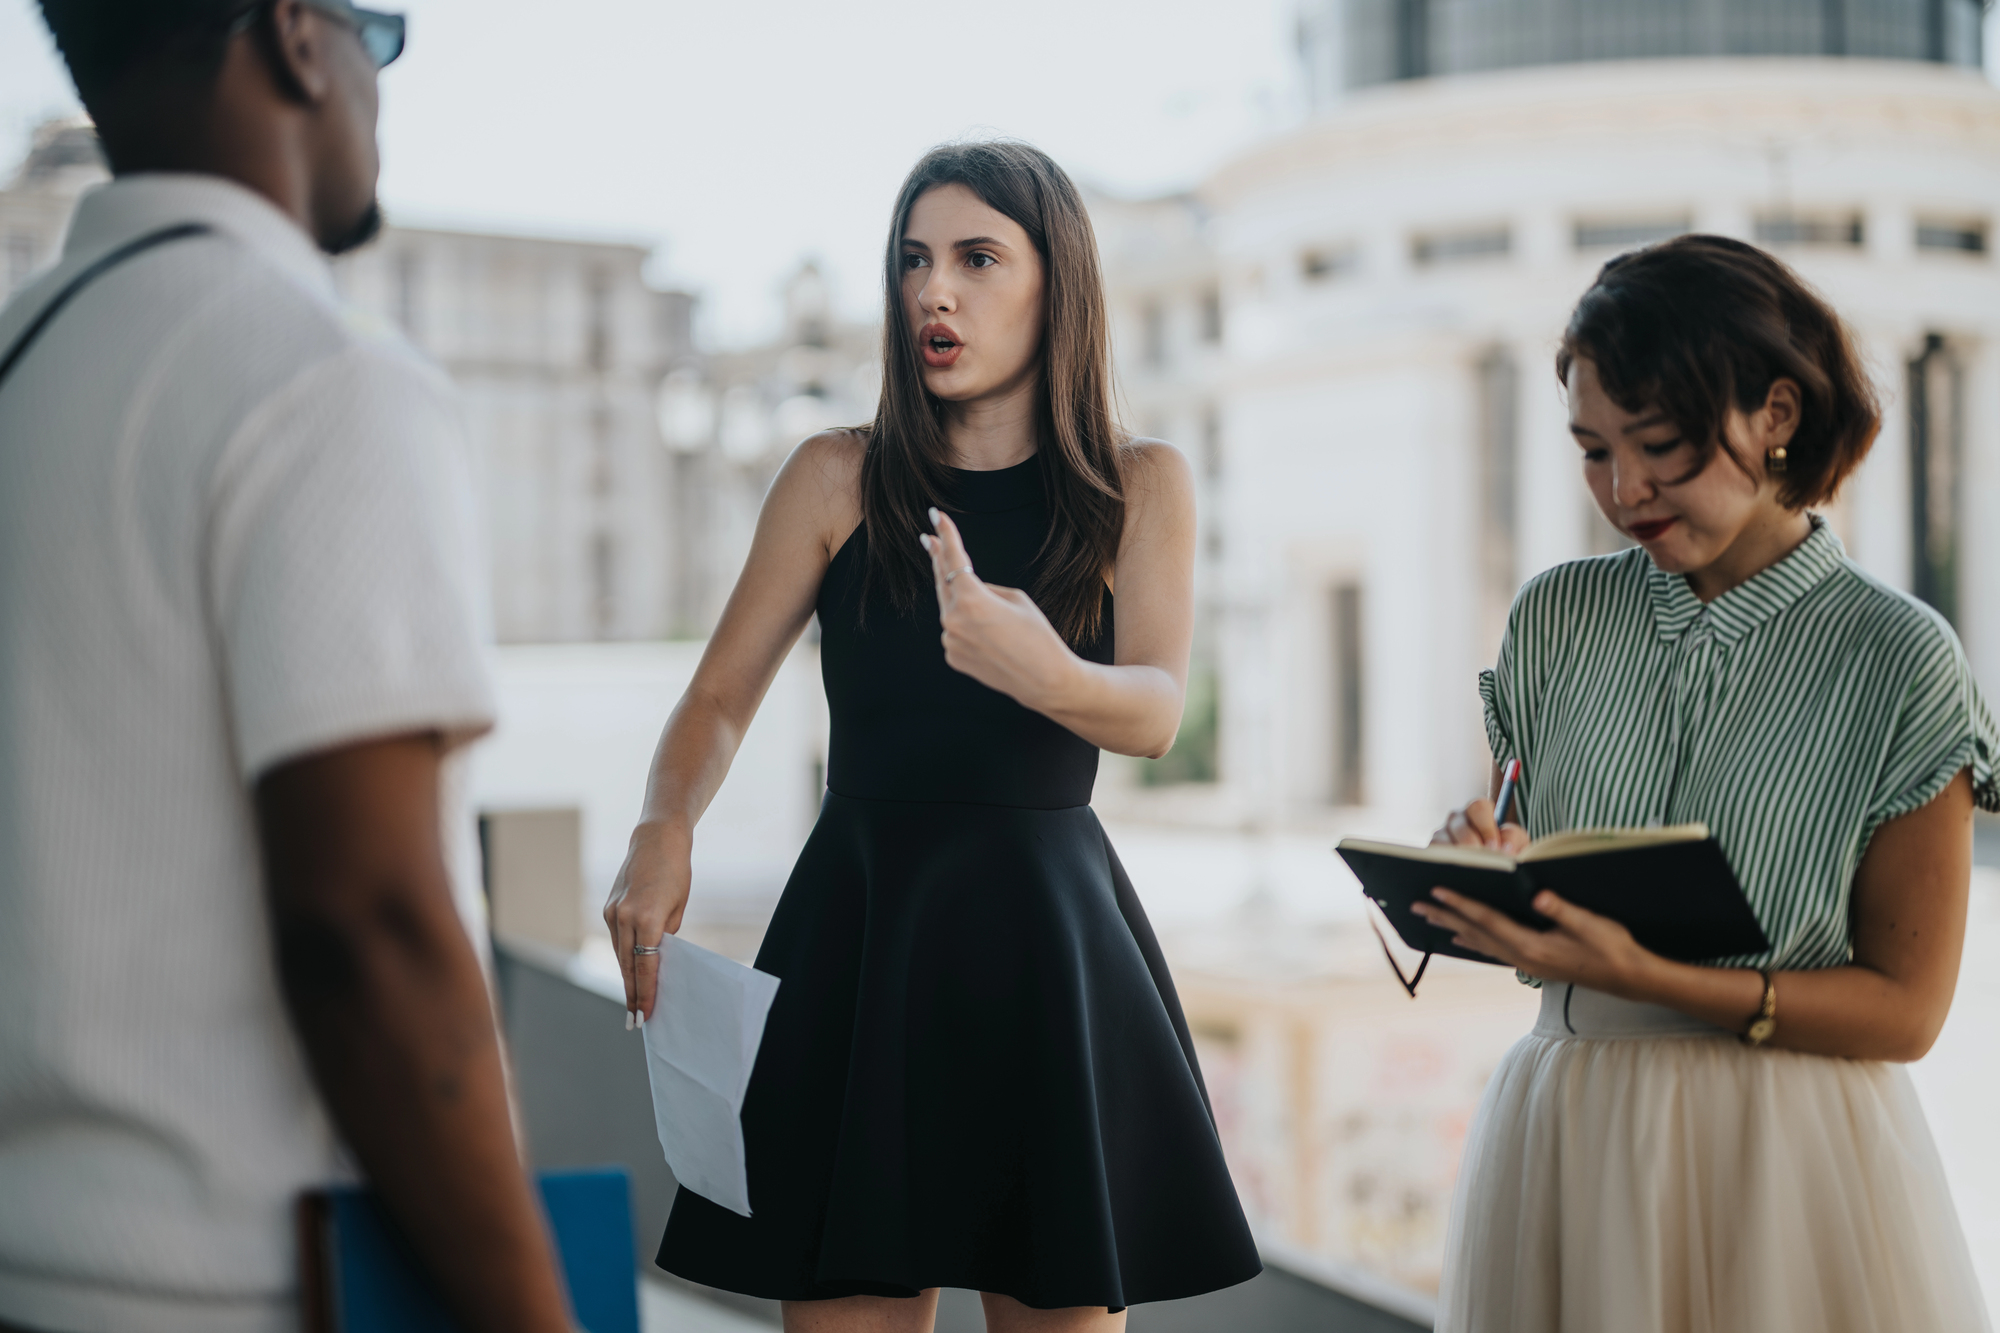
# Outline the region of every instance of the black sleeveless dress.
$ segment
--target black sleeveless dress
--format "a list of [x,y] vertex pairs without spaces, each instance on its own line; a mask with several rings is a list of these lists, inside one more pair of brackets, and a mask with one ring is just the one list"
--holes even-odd
[[[1261,1265],[1223,1160],[1191,1042],[1163,957],[1134,892],[1090,807],[1098,751],[1069,730],[946,666],[935,601],[900,616],[878,584],[860,617],[866,534],[857,530],[831,562],[817,602],[832,735],[824,806],[770,924],[755,965],[781,979],[742,1112],[752,1218],[680,1191],[657,1257],[661,1268],[706,1285],[772,1299],[807,1300],[862,1294],[905,1296],[940,1285],[1009,1295],[1032,1307],[1123,1306],[1195,1295],[1250,1279]],[[1040,457],[1001,472],[959,472],[953,513],[982,579],[1029,589],[1049,519]],[[1111,661],[1110,595],[1103,633],[1086,656]]]

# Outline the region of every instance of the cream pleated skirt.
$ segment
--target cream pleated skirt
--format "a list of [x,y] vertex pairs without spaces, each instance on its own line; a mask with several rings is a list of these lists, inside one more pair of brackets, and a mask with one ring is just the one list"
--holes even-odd
[[1534,1031],[1509,1051],[1485,1092],[1465,1153],[1448,1234],[1437,1330],[1449,1333],[1970,1333],[1991,1329],[1941,1164],[1907,1072],[1900,1066],[1747,1048],[1732,1036],[1669,1010],[1550,984]]

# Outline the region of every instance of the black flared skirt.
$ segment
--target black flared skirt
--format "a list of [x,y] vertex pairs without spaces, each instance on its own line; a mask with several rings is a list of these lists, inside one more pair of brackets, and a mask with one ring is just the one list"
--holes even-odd
[[867,1294],[907,1296],[940,1285],[1008,1295],[1032,1307],[1121,1306],[1193,1296],[1249,1279],[1261,1264],[1223,1160],[1188,1031],[1156,939],[1093,811],[828,797],[769,927],[756,966],[781,978],[743,1111],[752,1217],[744,1218],[684,1189],[677,1197],[657,1259],[662,1268],[705,1285],[785,1301]]

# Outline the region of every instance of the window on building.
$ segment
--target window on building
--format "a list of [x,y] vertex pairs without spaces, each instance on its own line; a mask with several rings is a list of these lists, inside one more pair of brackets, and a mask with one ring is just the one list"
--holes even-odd
[[1478,578],[1481,595],[1481,619],[1489,642],[1481,648],[1495,648],[1515,591],[1517,532],[1517,414],[1519,371],[1513,359],[1504,348],[1495,348],[1480,359],[1475,368],[1478,440],[1479,522]]
[[1364,804],[1366,759],[1365,736],[1366,697],[1363,589],[1358,582],[1339,582],[1331,588],[1329,596],[1331,715],[1332,722],[1330,798],[1333,804],[1347,806]]
[[1919,251],[1983,254],[1988,251],[1988,226],[1983,220],[1953,220],[1920,218],[1916,224],[1915,241]]
[[1755,220],[1754,235],[1758,243],[1775,246],[1797,245],[1804,246],[1861,247],[1865,240],[1864,220],[1860,214],[1843,212],[1805,213],[1785,212],[1760,216]]
[[1164,786],[1185,783],[1211,783],[1217,780],[1218,724],[1217,676],[1212,666],[1203,661],[1198,647],[1196,660],[1191,663],[1180,729],[1168,754],[1156,760],[1146,761],[1140,769],[1140,781],[1144,786]]
[[1669,239],[1689,232],[1692,228],[1692,217],[1683,214],[1644,218],[1610,219],[1580,219],[1574,225],[1573,233],[1574,247],[1579,250],[1607,249],[1612,250],[1631,249]]
[[616,576],[617,544],[612,534],[601,529],[592,534],[590,546],[590,583],[592,628],[594,637],[604,639],[612,637],[616,624]]
[[586,362],[591,369],[601,372],[609,368],[611,360],[611,294],[608,281],[602,274],[593,274],[587,290]]
[[1212,404],[1205,409],[1202,417],[1200,454],[1203,472],[1208,480],[1212,483],[1220,480],[1224,464],[1222,422],[1218,409]]
[[1431,72],[1430,47],[1430,0],[1394,0],[1395,43],[1397,78],[1410,79],[1425,77]]
[[1958,496],[1961,480],[1963,371],[1948,341],[1937,333],[1927,336],[1923,350],[1909,365],[1909,440],[1913,593],[1954,622],[1957,615],[1960,534]]
[[599,403],[592,406],[590,413],[591,451],[591,470],[590,481],[592,493],[601,499],[611,496],[616,484],[614,452],[614,416],[609,404]]
[[1142,355],[1146,364],[1153,367],[1164,367],[1168,358],[1168,335],[1166,310],[1157,299],[1148,299],[1141,309],[1142,343]]
[[1200,335],[1203,341],[1210,344],[1219,344],[1223,339],[1223,308],[1220,290],[1214,286],[1203,290],[1200,300]]
[[1511,229],[1504,225],[1421,234],[1414,238],[1412,247],[1414,260],[1420,267],[1503,257],[1511,252]]
[[1309,248],[1301,253],[1299,263],[1300,275],[1309,282],[1327,281],[1350,273],[1358,267],[1358,252],[1351,246]]

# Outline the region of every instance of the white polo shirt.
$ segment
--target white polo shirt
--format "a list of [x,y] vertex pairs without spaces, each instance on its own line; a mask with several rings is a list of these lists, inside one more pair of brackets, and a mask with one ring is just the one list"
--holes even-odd
[[[59,266],[0,310],[0,351],[71,275],[117,246],[172,223],[207,222],[215,234],[170,242],[110,270],[59,312],[0,389],[0,1322],[50,1329],[220,1333],[296,1328],[292,1202],[300,1188],[342,1175],[341,1154],[280,1003],[251,802],[252,785],[276,763],[357,740],[435,728],[461,740],[487,729],[493,716],[467,462],[450,384],[401,339],[342,308],[324,258],[292,222],[257,194],[215,177],[145,174],[115,181],[82,199]],[[462,908],[476,911],[476,866],[460,810],[449,817]]]

